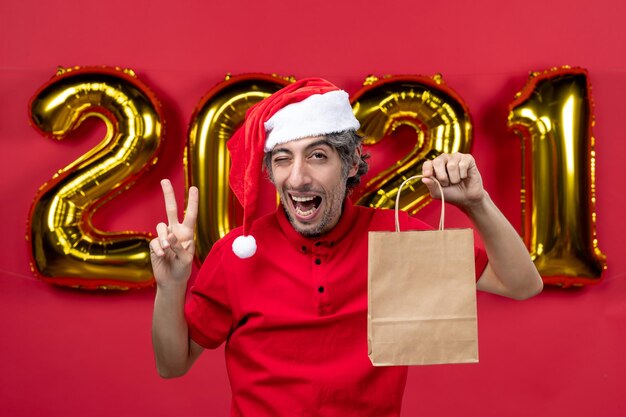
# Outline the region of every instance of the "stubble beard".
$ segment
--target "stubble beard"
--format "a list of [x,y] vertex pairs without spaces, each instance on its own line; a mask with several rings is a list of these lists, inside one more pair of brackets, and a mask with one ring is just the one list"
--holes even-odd
[[[332,194],[321,193],[324,204],[324,210],[318,223],[313,227],[305,227],[292,216],[288,206],[291,202],[287,192],[281,192],[281,204],[290,223],[295,230],[302,235],[309,238],[315,238],[330,231],[338,222],[343,211],[343,202],[346,196],[346,184],[344,180]],[[297,191],[305,192],[312,191],[309,189]]]

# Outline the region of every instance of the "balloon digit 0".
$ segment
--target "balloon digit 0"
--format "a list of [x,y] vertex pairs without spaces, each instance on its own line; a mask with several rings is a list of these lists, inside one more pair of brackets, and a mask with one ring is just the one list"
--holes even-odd
[[136,79],[132,71],[108,68],[64,68],[36,93],[30,103],[30,117],[34,127],[44,135],[61,141],[88,117],[97,117],[106,124],[107,134],[101,143],[62,170],[40,188],[30,211],[28,235],[31,251],[31,270],[42,279],[53,284],[90,289],[144,287],[153,284],[147,234],[128,232],[109,233],[95,229],[91,223],[91,216],[97,208],[127,188],[151,165],[155,163],[162,133],[162,120],[158,102],[146,86]]
[[199,202],[196,241],[197,260],[202,261],[207,255],[212,245],[234,227],[236,215],[235,210],[240,207],[228,184],[230,168],[230,160],[226,146],[227,141],[243,121],[247,110],[253,105],[294,81],[274,75],[260,74],[249,74],[231,77],[229,76],[205,95],[197,106],[191,121],[185,158],[188,185],[196,185],[201,191],[201,197]]
[[[353,194],[358,204],[384,208],[393,208],[398,188],[403,181],[411,176],[421,174],[422,166],[425,160],[434,158],[441,153],[468,152],[472,142],[472,124],[467,106],[455,92],[443,83],[440,75],[431,78],[422,76],[392,76],[380,80],[375,77],[369,77],[360,91],[356,93],[352,99],[354,114],[361,123],[360,132],[365,135],[364,144],[366,150],[373,151],[382,140],[401,126],[407,126],[416,131],[417,139],[414,146],[407,155],[372,178]],[[414,214],[430,201],[427,188],[420,181],[400,197],[400,208]]]
[[580,69],[562,68],[532,74],[529,81],[510,106],[509,126],[521,134],[522,140],[524,165],[522,194],[524,227],[523,232],[524,240],[537,267],[545,282],[567,286],[598,282],[606,263],[606,258],[599,249],[595,231],[595,217],[594,206],[595,196],[593,119],[587,71]]

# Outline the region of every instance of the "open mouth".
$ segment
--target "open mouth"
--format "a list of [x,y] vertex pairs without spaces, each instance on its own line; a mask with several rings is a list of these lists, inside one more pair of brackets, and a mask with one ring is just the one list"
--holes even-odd
[[315,214],[321,203],[322,199],[320,196],[298,196],[290,195],[292,202],[294,208],[297,215],[302,218],[310,218]]

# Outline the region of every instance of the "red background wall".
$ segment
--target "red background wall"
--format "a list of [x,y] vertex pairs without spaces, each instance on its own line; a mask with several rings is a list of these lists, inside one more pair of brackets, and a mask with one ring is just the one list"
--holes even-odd
[[[30,96],[62,66],[108,65],[133,68],[162,101],[169,129],[159,164],[127,195],[123,195],[100,210],[93,223],[106,230],[149,230],[164,217],[158,179],[172,177],[181,199],[184,180],[182,160],[188,121],[198,100],[227,73],[260,72],[325,77],[354,93],[368,74],[440,74],[468,103],[475,125],[474,152],[491,195],[516,227],[520,227],[519,191],[521,179],[520,142],[506,127],[507,105],[524,84],[529,72],[566,64],[588,68],[595,102],[597,148],[597,230],[600,247],[608,258],[608,269],[601,285],[572,290],[548,288],[538,297],[523,303],[479,293],[480,364],[411,368],[402,416],[626,416],[624,393],[626,325],[626,255],[619,237],[625,235],[623,181],[624,137],[623,96],[626,91],[626,31],[622,22],[626,9],[621,1],[456,1],[342,2],[234,1],[215,3],[200,1],[72,1],[49,2],[0,0],[0,167],[2,236],[0,246],[0,416],[94,416],[227,416],[230,394],[221,350],[205,353],[187,377],[164,381],[155,374],[149,330],[154,290],[119,292],[83,292],[53,287],[35,279],[30,272],[24,235],[28,210],[38,188],[56,172],[95,145],[105,130],[94,122],[66,142],[54,142],[39,136],[29,125],[26,108]],[[432,219],[432,208],[425,209],[426,219]]]

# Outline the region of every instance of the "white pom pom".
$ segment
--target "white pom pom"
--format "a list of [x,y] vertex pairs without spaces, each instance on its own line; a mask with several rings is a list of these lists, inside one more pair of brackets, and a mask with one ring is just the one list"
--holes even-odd
[[244,236],[243,235],[238,237],[233,241],[232,246],[233,251],[239,258],[244,259],[248,258],[254,255],[257,248],[255,239],[252,235]]

